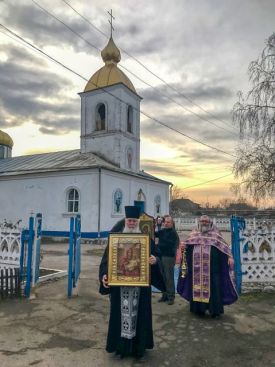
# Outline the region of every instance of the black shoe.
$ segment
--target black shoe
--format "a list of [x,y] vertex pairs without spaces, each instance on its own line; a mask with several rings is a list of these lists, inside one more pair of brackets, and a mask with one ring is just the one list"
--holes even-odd
[[168,305],[173,305],[174,303],[174,299],[168,300],[168,304],[167,302]]
[[162,296],[158,301],[159,302],[166,302],[168,300],[167,297]]
[[144,354],[146,353],[142,352],[144,353],[139,352],[135,352],[134,354],[133,352],[133,355],[138,363],[143,363],[145,362],[145,358]]

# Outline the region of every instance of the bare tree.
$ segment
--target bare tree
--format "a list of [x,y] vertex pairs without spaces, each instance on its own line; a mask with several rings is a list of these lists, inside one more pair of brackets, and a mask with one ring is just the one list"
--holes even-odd
[[273,196],[275,192],[275,33],[269,37],[259,59],[250,63],[249,70],[248,69],[252,88],[245,97],[240,91],[239,100],[233,107],[233,120],[239,125],[241,142],[237,150],[237,158],[233,168],[236,177],[241,179],[241,182],[235,186],[235,191],[240,193],[243,190],[253,197],[256,201]]
[[222,198],[224,199],[220,199],[218,203],[217,207],[223,209],[227,209],[230,205],[233,200],[234,199],[226,198]]
[[171,193],[171,201],[175,200],[176,199],[187,199],[188,197],[184,191],[183,190],[183,189],[178,186],[174,185],[172,188]]

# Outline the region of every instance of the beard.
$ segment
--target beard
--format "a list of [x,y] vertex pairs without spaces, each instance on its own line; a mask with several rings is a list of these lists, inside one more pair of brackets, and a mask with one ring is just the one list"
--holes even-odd
[[129,228],[127,224],[125,222],[125,226],[123,232],[124,233],[141,233],[139,226],[139,222],[134,228]]
[[205,233],[209,232],[210,228],[210,226],[208,225],[202,225],[200,231],[201,229],[201,233]]

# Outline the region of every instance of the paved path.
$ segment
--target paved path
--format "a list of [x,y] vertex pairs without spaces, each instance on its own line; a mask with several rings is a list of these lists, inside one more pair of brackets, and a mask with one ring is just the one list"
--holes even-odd
[[[105,345],[109,307],[109,298],[98,295],[97,271],[100,258],[98,250],[92,254],[89,246],[84,246],[82,261],[83,270],[76,294],[71,300],[66,298],[67,278],[46,282],[35,289],[34,298],[30,300],[11,300],[0,303],[0,367],[23,367],[27,366],[50,367],[74,367],[137,366],[142,365],[132,358],[119,360],[105,352]],[[153,301],[155,348],[147,353],[143,366],[216,367],[275,367],[275,294],[244,295],[236,304],[225,308],[225,315],[219,319],[198,318],[189,313],[187,303],[178,296],[173,306],[158,303],[159,294],[153,294]],[[48,245],[43,260],[44,265],[66,269],[66,247]]]

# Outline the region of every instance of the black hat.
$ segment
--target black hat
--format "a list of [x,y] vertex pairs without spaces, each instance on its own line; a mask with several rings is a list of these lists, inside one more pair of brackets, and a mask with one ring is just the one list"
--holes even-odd
[[140,215],[140,208],[136,206],[125,206],[125,212],[126,218],[132,218],[139,219]]

